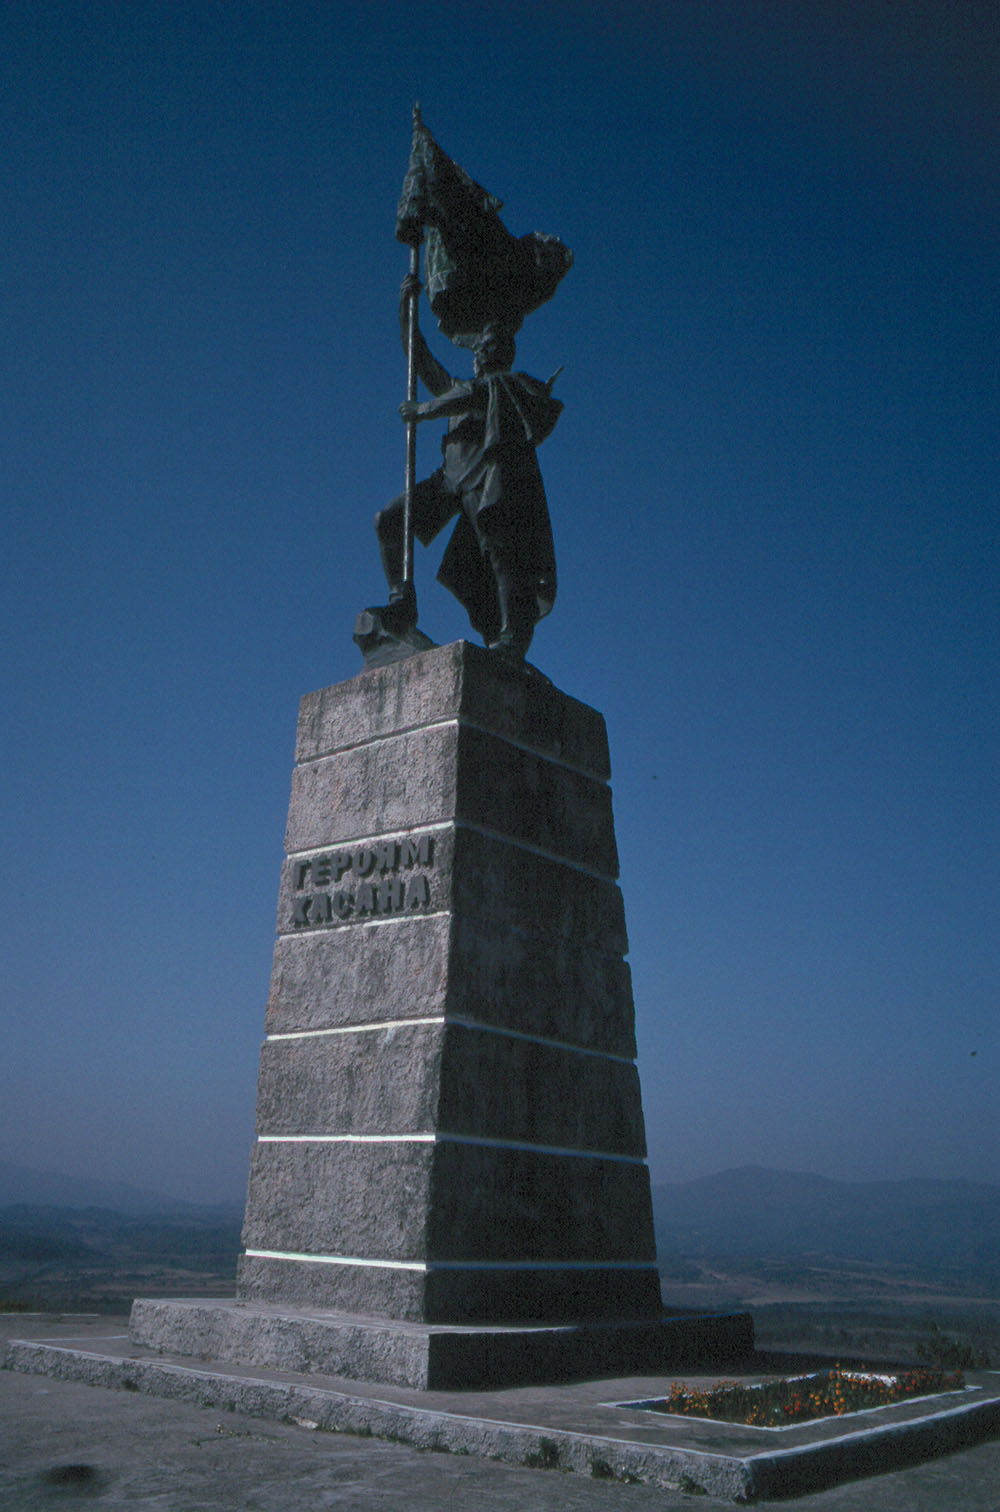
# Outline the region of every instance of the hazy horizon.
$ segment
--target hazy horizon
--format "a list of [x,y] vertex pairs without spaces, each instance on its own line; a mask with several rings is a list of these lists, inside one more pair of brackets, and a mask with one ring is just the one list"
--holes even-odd
[[[114,1207],[114,1196],[117,1191],[119,1201],[125,1202],[129,1196],[157,1202],[238,1208],[242,1212],[246,1196],[245,1191],[194,1196],[189,1192],[159,1189],[148,1184],[125,1182],[92,1171],[75,1173],[23,1166],[0,1160],[0,1208],[21,1205],[34,1206],[73,1207],[78,1205],[67,1196],[9,1197],[5,1195],[29,1178],[41,1187],[60,1190],[68,1183],[107,1189],[106,1199],[96,1205]],[[829,1177],[820,1172],[745,1164],[674,1180],[652,1180],[652,1189],[707,1183],[726,1176],[760,1176],[824,1181],[846,1186],[903,1185],[926,1182],[960,1186],[980,1187],[1000,1193],[1000,1183],[976,1182],[963,1177],[943,1178],[919,1176],[885,1179],[875,1177],[856,1179]],[[89,1199],[80,1206],[94,1205]]]

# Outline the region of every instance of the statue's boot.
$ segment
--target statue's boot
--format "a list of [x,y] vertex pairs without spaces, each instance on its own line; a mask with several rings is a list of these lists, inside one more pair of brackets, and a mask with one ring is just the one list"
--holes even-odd
[[404,501],[401,497],[375,515],[375,527],[383,569],[390,590],[388,605],[369,611],[378,614],[381,625],[389,634],[403,634],[415,628],[417,621],[417,605],[415,589],[412,579],[405,581],[403,529],[403,509]]
[[417,608],[415,590],[411,583],[391,588],[389,604],[382,606],[372,606],[362,610],[356,617],[353,637],[369,666],[383,665],[431,647],[435,644],[417,628]]
[[535,621],[533,599],[518,584],[515,577],[492,558],[496,580],[501,619],[500,633],[488,648],[518,660],[523,660],[533,637]]
[[390,586],[389,603],[380,611],[382,624],[389,632],[400,635],[416,627],[418,616],[416,594],[413,582]]

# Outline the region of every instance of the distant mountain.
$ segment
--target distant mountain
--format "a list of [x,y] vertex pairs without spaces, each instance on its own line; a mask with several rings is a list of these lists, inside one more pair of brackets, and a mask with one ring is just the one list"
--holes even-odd
[[36,1170],[0,1161],[0,1208],[18,1205],[72,1209],[100,1208],[124,1214],[134,1215],[171,1213],[196,1215],[207,1211],[232,1210],[234,1204],[195,1204],[137,1188],[128,1184],[68,1176],[60,1173]]
[[916,1179],[892,1182],[844,1182],[809,1174],[745,1167],[689,1182],[658,1185],[652,1189],[660,1261],[678,1259],[807,1256],[969,1273],[1000,1280],[1000,1187],[969,1182]]

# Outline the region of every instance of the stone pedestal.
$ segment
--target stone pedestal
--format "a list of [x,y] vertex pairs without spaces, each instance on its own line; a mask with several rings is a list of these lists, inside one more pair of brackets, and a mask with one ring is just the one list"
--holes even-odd
[[[678,1332],[662,1323],[626,952],[603,719],[531,670],[461,641],[365,672],[302,700],[278,919],[236,1305],[199,1324],[208,1354],[274,1364],[307,1356],[313,1368],[421,1386],[494,1384],[602,1371],[663,1369],[678,1353]],[[192,1334],[192,1316],[162,1303],[136,1303],[132,1337],[164,1348]]]

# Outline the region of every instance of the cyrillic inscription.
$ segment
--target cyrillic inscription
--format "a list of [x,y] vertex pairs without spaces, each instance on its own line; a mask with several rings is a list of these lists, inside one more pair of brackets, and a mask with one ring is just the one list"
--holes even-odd
[[372,845],[340,850],[296,861],[293,866],[293,926],[297,928],[361,921],[369,918],[428,911],[432,904],[431,873],[435,861],[433,836],[425,835],[380,841]]

